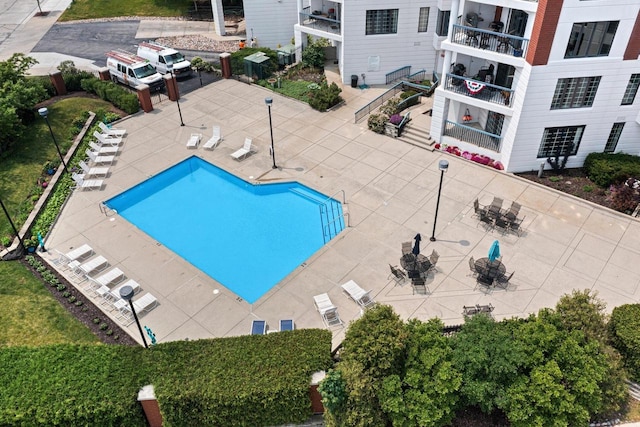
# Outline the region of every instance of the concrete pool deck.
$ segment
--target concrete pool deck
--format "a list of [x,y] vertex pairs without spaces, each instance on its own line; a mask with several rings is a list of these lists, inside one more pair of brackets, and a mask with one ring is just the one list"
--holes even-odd
[[[129,117],[117,124],[128,131],[122,148],[101,191],[74,191],[47,240],[47,248],[65,252],[86,242],[142,287],[140,295],[149,292],[158,297],[159,305],[141,317],[141,323],[153,329],[158,342],[249,334],[252,319],[263,319],[276,330],[280,319],[293,318],[297,328],[324,328],[312,296],[328,292],[346,326],[332,329],[334,347],[343,339],[347,324],[361,315],[360,308],[343,293],[341,285],[351,279],[370,292],[377,302],[392,305],[403,319],[440,317],[446,324],[461,324],[463,305],[493,304],[495,319],[526,315],[556,304],[560,296],[574,289],[594,289],[607,304],[609,312],[614,306],[640,301],[640,221],[487,167],[436,151],[431,152],[367,130],[366,120],[354,125],[352,113],[386,90],[380,87],[363,90],[343,87],[346,104],[328,113],[317,113],[307,105],[234,80],[223,80],[192,92],[179,100],[185,127],[181,127],[176,104],[164,100],[153,112]],[[258,182],[296,180],[330,196],[345,194],[351,226],[315,254],[252,306],[114,213],[104,214],[99,204],[193,154],[243,178]],[[402,241],[410,241],[417,232],[422,234],[421,252],[427,255],[434,249],[440,254],[436,272],[427,278],[428,295],[413,295],[410,283],[398,287],[389,277],[389,264],[399,265]],[[520,236],[484,230],[472,216],[474,199],[488,205],[495,196],[522,204],[524,234]],[[507,290],[481,291],[469,271],[468,257],[483,258],[496,238],[500,242],[504,265],[515,274]],[[191,132],[202,133],[205,141],[211,136],[213,125],[221,125],[224,140],[214,151],[185,148]],[[438,161],[446,158],[450,165],[444,177],[435,242],[430,242],[440,175]],[[278,170],[271,170],[269,119],[264,97],[273,96],[272,114]],[[241,147],[246,137],[252,137],[258,152],[238,163],[229,155]],[[431,99],[411,114],[424,122]],[[125,328],[135,339],[140,340],[135,324]],[[247,256],[247,268],[251,268],[251,255]]]

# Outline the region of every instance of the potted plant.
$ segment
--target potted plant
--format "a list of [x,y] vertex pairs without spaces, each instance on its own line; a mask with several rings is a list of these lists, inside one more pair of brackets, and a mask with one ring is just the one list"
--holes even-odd
[[28,252],[30,253],[34,253],[39,244],[39,242],[36,236],[33,236],[28,239],[24,239],[24,243]]
[[47,162],[46,162],[44,166],[44,171],[45,171],[47,175],[53,175],[55,172],[57,168],[57,166],[55,162],[51,161]]

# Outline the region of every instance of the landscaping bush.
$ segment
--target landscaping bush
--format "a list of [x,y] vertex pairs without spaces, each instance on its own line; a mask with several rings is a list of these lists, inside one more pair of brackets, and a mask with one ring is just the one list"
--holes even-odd
[[137,95],[132,93],[121,87],[117,84],[110,81],[102,81],[95,77],[93,77],[81,80],[81,86],[85,91],[96,94],[98,96],[102,99],[112,103],[117,107],[123,110],[129,114],[133,114],[139,111],[140,107]]
[[605,188],[613,184],[619,184],[631,177],[635,177],[640,176],[640,157],[633,155],[622,153],[590,153],[586,158],[584,164],[584,169],[591,181],[600,186]]
[[611,185],[609,199],[611,203],[611,208],[624,213],[630,214],[633,212],[640,202],[640,181],[634,178],[629,178],[623,183],[616,185]]
[[306,67],[322,68],[324,67],[325,57],[324,49],[317,43],[312,43],[307,45],[304,49],[302,53],[302,62]]
[[368,128],[372,131],[383,135],[385,129],[385,125],[388,120],[387,116],[383,114],[371,114],[368,119]]
[[342,101],[340,94],[342,90],[333,82],[330,86],[324,81],[317,90],[312,90],[309,96],[309,105],[313,108],[319,111],[324,111],[336,105]]
[[612,344],[621,354],[625,365],[631,378],[637,381],[640,379],[640,304],[626,304],[614,308],[611,315],[608,326]]

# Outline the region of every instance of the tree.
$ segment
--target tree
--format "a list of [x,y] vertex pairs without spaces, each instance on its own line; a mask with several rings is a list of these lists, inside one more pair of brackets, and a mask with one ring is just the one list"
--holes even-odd
[[12,142],[21,136],[24,130],[24,124],[34,118],[33,110],[35,105],[46,97],[46,91],[42,85],[32,80],[28,80],[25,76],[26,71],[38,61],[21,53],[15,53],[8,60],[0,62],[0,153],[6,151]]
[[462,372],[463,383],[460,389],[464,405],[477,406],[485,413],[490,413],[496,409],[503,408],[509,386],[522,374],[527,357],[524,347],[520,341],[514,339],[512,330],[516,328],[516,321],[497,323],[487,316],[483,315],[476,315],[466,321],[461,330],[452,340],[454,366]]
[[597,297],[597,291],[592,293],[589,289],[581,290],[573,290],[571,295],[564,294],[556,305],[555,311],[558,315],[559,325],[568,330],[582,330],[586,336],[604,343],[607,338],[607,316],[605,312],[606,307],[606,303]]
[[335,367],[344,383],[345,399],[339,398],[335,390],[341,389],[335,374],[332,374],[329,379],[330,384],[322,387],[325,392],[322,397],[335,403],[325,414],[326,426],[385,427],[389,420],[382,408],[378,394],[382,387],[382,382],[387,376],[400,374],[404,370],[405,348],[408,335],[407,328],[390,306],[376,305],[366,311],[362,317],[351,324],[347,330],[340,355],[341,360]]
[[408,323],[409,336],[407,346],[407,359],[404,373],[390,375],[383,380],[383,386],[380,392],[380,400],[382,408],[388,415],[394,427],[426,426],[442,426],[449,425],[455,415],[454,410],[458,402],[458,391],[462,382],[462,376],[451,363],[452,351],[448,339],[442,333],[443,323],[436,318],[424,323],[414,319]]

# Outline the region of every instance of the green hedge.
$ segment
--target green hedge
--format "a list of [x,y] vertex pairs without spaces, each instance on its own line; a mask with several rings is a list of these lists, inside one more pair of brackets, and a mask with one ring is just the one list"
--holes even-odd
[[108,101],[129,114],[133,114],[140,110],[139,100],[136,94],[131,93],[117,84],[110,81],[103,81],[93,77],[92,77],[81,80],[81,86],[85,91],[96,94],[98,96],[102,99]]
[[60,345],[35,348],[13,347],[0,349],[0,425],[56,426],[145,426],[146,422],[136,395],[140,388],[148,384],[154,384],[165,426],[262,426],[301,422],[312,415],[308,391],[312,372],[331,367],[331,334],[328,330],[306,329],[267,335],[161,343],[148,350],[143,348],[109,345],[86,346]]
[[622,153],[591,153],[586,158],[584,164],[585,171],[590,179],[596,184],[602,187],[607,187],[613,184],[618,184],[631,177],[640,178],[640,157],[633,155]]
[[141,407],[136,400],[138,390],[141,386],[149,383],[152,377],[147,372],[151,366],[143,361],[143,349],[139,347],[56,345],[36,348],[16,347],[3,348],[0,352],[0,422],[2,426],[51,426],[55,425],[76,426],[145,426],[146,422]]
[[613,309],[609,323],[612,345],[622,354],[625,365],[631,377],[636,381],[640,380],[640,304],[625,304],[617,307]]
[[311,409],[308,391],[312,372],[330,368],[331,334],[328,330],[304,329],[291,332],[270,334],[262,336],[243,336],[225,339],[167,343],[153,349],[154,363],[163,374],[154,379],[154,384],[165,426],[263,426],[302,422],[310,417]]

